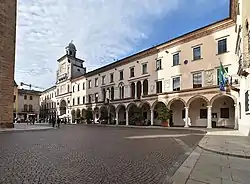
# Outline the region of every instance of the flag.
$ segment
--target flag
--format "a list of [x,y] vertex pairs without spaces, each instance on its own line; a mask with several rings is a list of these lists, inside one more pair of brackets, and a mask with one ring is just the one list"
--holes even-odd
[[219,76],[219,86],[221,91],[225,91],[225,87],[228,81],[228,74],[224,67],[223,66],[221,62],[220,61]]

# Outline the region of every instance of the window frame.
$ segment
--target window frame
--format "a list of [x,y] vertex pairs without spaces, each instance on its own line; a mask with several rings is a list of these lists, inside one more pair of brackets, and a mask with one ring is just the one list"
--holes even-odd
[[[193,82],[193,89],[199,88],[203,87],[203,72],[196,72],[192,74]],[[195,84],[195,77],[196,75],[200,75],[201,77],[201,83],[199,83]],[[198,79],[197,77],[197,81],[200,81]]]
[[[142,75],[148,74],[148,63],[143,63],[142,66]],[[144,70],[145,68],[145,72]]]
[[[180,53],[179,52],[178,53],[173,54],[173,63],[172,62],[173,66],[177,66],[180,65]],[[178,58],[178,63],[175,62],[176,61],[176,56]],[[178,57],[177,56],[178,56]]]
[[113,83],[114,81],[114,73],[110,73],[110,83]]
[[[163,92],[162,86],[163,86],[162,81],[163,80],[158,80],[160,81],[156,81],[156,93],[158,94]],[[159,84],[160,84],[162,85],[158,85]]]
[[[223,39],[218,40],[217,47],[217,53],[218,55],[221,54],[228,52],[227,43],[227,38],[223,38]],[[221,44],[224,42],[225,40],[225,44]]]
[[[198,60],[202,58],[201,55],[201,46],[196,46],[198,47],[194,47],[193,50],[193,61]],[[199,50],[199,55],[196,55],[197,51],[196,53],[197,49]]]
[[98,87],[98,77],[96,77],[95,80],[95,87]]
[[119,80],[124,80],[124,74],[123,70],[120,70],[119,73]]
[[[181,76],[174,76],[176,77],[172,77],[172,87],[173,91],[180,91],[181,89]],[[178,79],[179,77],[179,87],[175,88],[174,87],[175,78],[176,79]]]
[[92,83],[90,79],[88,82],[88,88],[90,89],[92,87]]
[[156,71],[161,70],[162,70],[162,59],[156,59]]
[[[130,67],[130,78],[135,77],[135,67]],[[132,70],[133,70],[133,71],[132,72]]]

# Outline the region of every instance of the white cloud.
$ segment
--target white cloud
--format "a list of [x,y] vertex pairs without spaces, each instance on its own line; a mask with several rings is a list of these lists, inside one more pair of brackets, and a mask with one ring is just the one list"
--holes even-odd
[[87,71],[94,69],[99,66],[112,62],[114,58],[120,58],[134,51],[135,45],[144,39],[149,35],[153,21],[160,18],[178,7],[180,0],[116,0],[76,0],[72,1],[66,0],[44,0],[40,1],[34,0],[19,0],[18,9],[17,43],[16,54],[16,78],[18,82],[24,82],[47,87],[54,84],[57,65],[57,59],[63,55],[65,46],[73,39],[78,50],[77,56],[86,60]]

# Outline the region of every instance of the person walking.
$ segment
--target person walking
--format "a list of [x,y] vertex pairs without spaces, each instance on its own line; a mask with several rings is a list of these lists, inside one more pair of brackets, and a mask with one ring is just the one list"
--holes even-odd
[[55,126],[55,122],[56,124],[55,120],[56,122],[55,117],[52,117],[51,121],[53,129]]
[[59,117],[57,117],[57,127],[60,128],[60,122],[61,124],[60,120],[61,121]]

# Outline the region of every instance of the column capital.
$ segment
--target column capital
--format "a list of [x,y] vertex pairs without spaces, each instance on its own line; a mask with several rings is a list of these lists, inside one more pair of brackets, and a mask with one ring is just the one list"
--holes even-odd
[[189,109],[189,105],[188,107],[184,107],[185,109]]
[[206,107],[208,108],[212,108],[212,106],[210,105],[208,106]]
[[236,104],[235,102],[234,107],[237,107],[237,103]]

